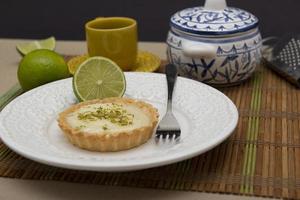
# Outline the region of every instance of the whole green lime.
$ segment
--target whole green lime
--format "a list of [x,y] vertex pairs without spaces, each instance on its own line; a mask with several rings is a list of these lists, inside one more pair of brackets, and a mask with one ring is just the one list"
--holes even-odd
[[66,78],[70,76],[67,65],[63,57],[53,51],[44,49],[35,50],[27,54],[21,61],[19,65],[18,72],[18,77],[20,84],[25,91],[29,90],[38,86],[57,80]]

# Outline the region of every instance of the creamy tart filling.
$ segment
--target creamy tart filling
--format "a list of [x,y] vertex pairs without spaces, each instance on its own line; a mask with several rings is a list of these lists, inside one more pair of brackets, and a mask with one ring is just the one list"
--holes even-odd
[[133,104],[107,103],[96,103],[80,107],[79,109],[74,112],[68,114],[66,119],[68,123],[72,128],[88,133],[104,132],[107,133],[119,131],[128,131],[132,130],[149,125],[151,121],[150,117],[137,106]]

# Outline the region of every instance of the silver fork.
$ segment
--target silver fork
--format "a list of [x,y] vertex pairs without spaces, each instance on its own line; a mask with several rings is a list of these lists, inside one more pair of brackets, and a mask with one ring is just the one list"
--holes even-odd
[[166,76],[168,89],[168,94],[167,109],[166,113],[160,122],[157,129],[156,136],[156,141],[168,139],[170,140],[174,140],[178,141],[180,137],[181,133],[180,126],[177,120],[172,112],[172,100],[173,92],[177,77],[177,67],[171,64],[167,64],[165,68],[166,72]]

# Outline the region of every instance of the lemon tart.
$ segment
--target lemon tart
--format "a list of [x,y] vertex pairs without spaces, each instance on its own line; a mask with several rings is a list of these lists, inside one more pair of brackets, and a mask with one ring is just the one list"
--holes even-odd
[[125,98],[114,97],[100,100],[94,100],[88,101],[74,105],[59,114],[58,123],[63,132],[71,143],[81,148],[93,151],[99,151],[103,152],[110,151],[119,151],[129,149],[140,145],[146,142],[152,135],[157,125],[159,115],[157,109],[151,105],[142,101]]

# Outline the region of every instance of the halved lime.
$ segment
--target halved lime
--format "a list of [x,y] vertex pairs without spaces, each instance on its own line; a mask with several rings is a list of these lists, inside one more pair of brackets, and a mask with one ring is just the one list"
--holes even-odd
[[78,68],[73,78],[73,89],[76,96],[80,101],[83,101],[95,99],[101,99],[109,97],[120,97],[124,94],[126,87],[126,83],[124,74],[120,67],[115,63],[109,59],[102,57],[91,57],[82,63]]
[[18,44],[16,48],[20,54],[25,55],[30,52],[37,49],[43,49],[54,50],[55,48],[55,38],[53,37],[49,37],[49,38],[41,40],[38,40],[31,42],[26,43]]

